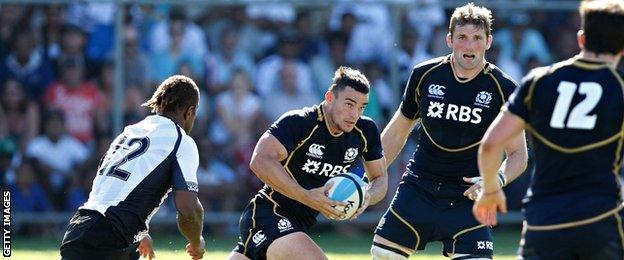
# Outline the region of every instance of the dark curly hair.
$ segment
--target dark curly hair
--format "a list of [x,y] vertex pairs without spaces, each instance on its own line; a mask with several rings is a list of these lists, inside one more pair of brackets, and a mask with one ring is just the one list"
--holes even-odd
[[190,106],[197,106],[199,98],[199,89],[193,80],[188,77],[180,75],[175,75],[168,78],[160,84],[150,99],[141,106],[151,108],[152,112],[160,114],[180,111],[186,109]]

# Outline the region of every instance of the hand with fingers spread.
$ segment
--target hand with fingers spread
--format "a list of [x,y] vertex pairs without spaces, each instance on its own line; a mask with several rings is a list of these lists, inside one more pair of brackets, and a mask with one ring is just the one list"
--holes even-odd
[[473,207],[473,213],[476,219],[482,224],[490,226],[495,226],[497,223],[497,212],[507,213],[506,198],[503,190],[499,188],[499,189],[492,191],[486,191],[481,193],[477,198]]
[[353,220],[355,219],[364,212],[369,205],[370,205],[371,197],[370,193],[366,190],[364,198],[364,201],[363,201],[361,206],[357,211],[349,220]]
[[193,260],[200,259],[202,259],[205,251],[205,242],[203,236],[200,236],[200,240],[199,243],[193,244],[195,243],[190,243],[186,245],[186,251]]
[[145,234],[141,240],[140,239],[139,245],[137,250],[143,258],[147,258],[151,260],[151,259],[156,258],[153,248],[153,242],[151,237],[149,234]]
[[328,198],[329,191],[332,187],[334,183],[328,183],[321,187],[316,188],[308,190],[306,197],[306,205],[313,209],[317,210],[327,218],[330,219],[340,219],[345,216],[343,211],[337,209],[337,206],[346,206],[348,203],[337,201],[335,201]]

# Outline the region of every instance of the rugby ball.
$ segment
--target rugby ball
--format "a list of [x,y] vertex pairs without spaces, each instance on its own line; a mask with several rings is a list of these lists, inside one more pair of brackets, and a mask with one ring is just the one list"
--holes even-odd
[[337,175],[329,179],[326,184],[332,183],[333,184],[328,193],[329,198],[336,201],[346,202],[347,206],[336,206],[335,208],[344,212],[346,214],[340,220],[345,220],[351,218],[362,205],[364,201],[366,183],[358,175],[351,173],[346,173]]

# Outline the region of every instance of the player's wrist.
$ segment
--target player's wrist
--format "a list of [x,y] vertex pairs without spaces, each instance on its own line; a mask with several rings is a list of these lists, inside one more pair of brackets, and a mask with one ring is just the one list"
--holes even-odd
[[499,186],[502,188],[506,186],[507,184],[507,178],[505,174],[504,175],[503,171],[499,171],[498,174],[498,178]]

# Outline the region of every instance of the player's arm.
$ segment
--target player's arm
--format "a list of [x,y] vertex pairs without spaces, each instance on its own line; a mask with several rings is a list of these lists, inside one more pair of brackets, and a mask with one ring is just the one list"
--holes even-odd
[[370,196],[370,205],[376,204],[382,200],[385,196],[387,192],[388,181],[387,174],[387,168],[384,157],[376,160],[364,162],[364,165],[367,177],[369,181],[368,189],[368,193]]
[[387,166],[391,165],[398,155],[403,148],[406,142],[409,135],[418,121],[417,119],[412,119],[408,118],[404,115],[400,109],[396,111],[396,112],[388,124],[384,129],[381,134],[381,141],[384,152],[385,153],[386,163]]
[[288,154],[287,150],[276,137],[269,133],[264,133],[258,142],[254,150],[249,166],[259,179],[272,188],[284,195],[290,198],[300,202],[320,212],[327,217],[332,218],[339,218],[344,214],[331,206],[333,205],[344,205],[344,203],[330,200],[326,194],[330,187],[329,186],[308,190],[302,187],[293,179],[288,174],[280,162],[287,158]]
[[[523,131],[525,123],[523,119],[506,110],[499,114],[487,131],[481,144],[479,149],[478,162],[480,172],[483,179],[483,192],[476,201],[473,211],[477,220],[483,224],[492,225],[497,225],[496,212],[500,210],[502,212],[507,212],[505,196],[499,183],[499,178],[498,171],[501,165],[502,157],[501,155],[506,148],[513,152],[509,147],[520,150],[524,149],[524,152],[520,151],[516,155],[512,161],[508,161],[505,169],[522,172],[526,166],[526,144],[524,140],[520,141],[519,138],[524,139]],[[513,160],[521,160],[524,158],[523,162],[517,162]],[[516,177],[521,173],[516,173]]]
[[180,231],[189,242],[191,245],[196,246],[202,244],[203,214],[203,208],[199,200],[196,192],[189,191],[177,190],[174,194],[174,199],[177,211],[177,223]]
[[187,253],[194,259],[198,259],[202,258],[205,251],[205,242],[202,236],[203,222],[203,208],[198,198],[197,173],[199,162],[199,157],[197,147],[193,139],[188,136],[183,136],[180,145],[176,154],[176,160],[173,165],[172,181],[174,192],[174,200],[177,211],[177,222],[179,230],[189,243],[186,246]]

